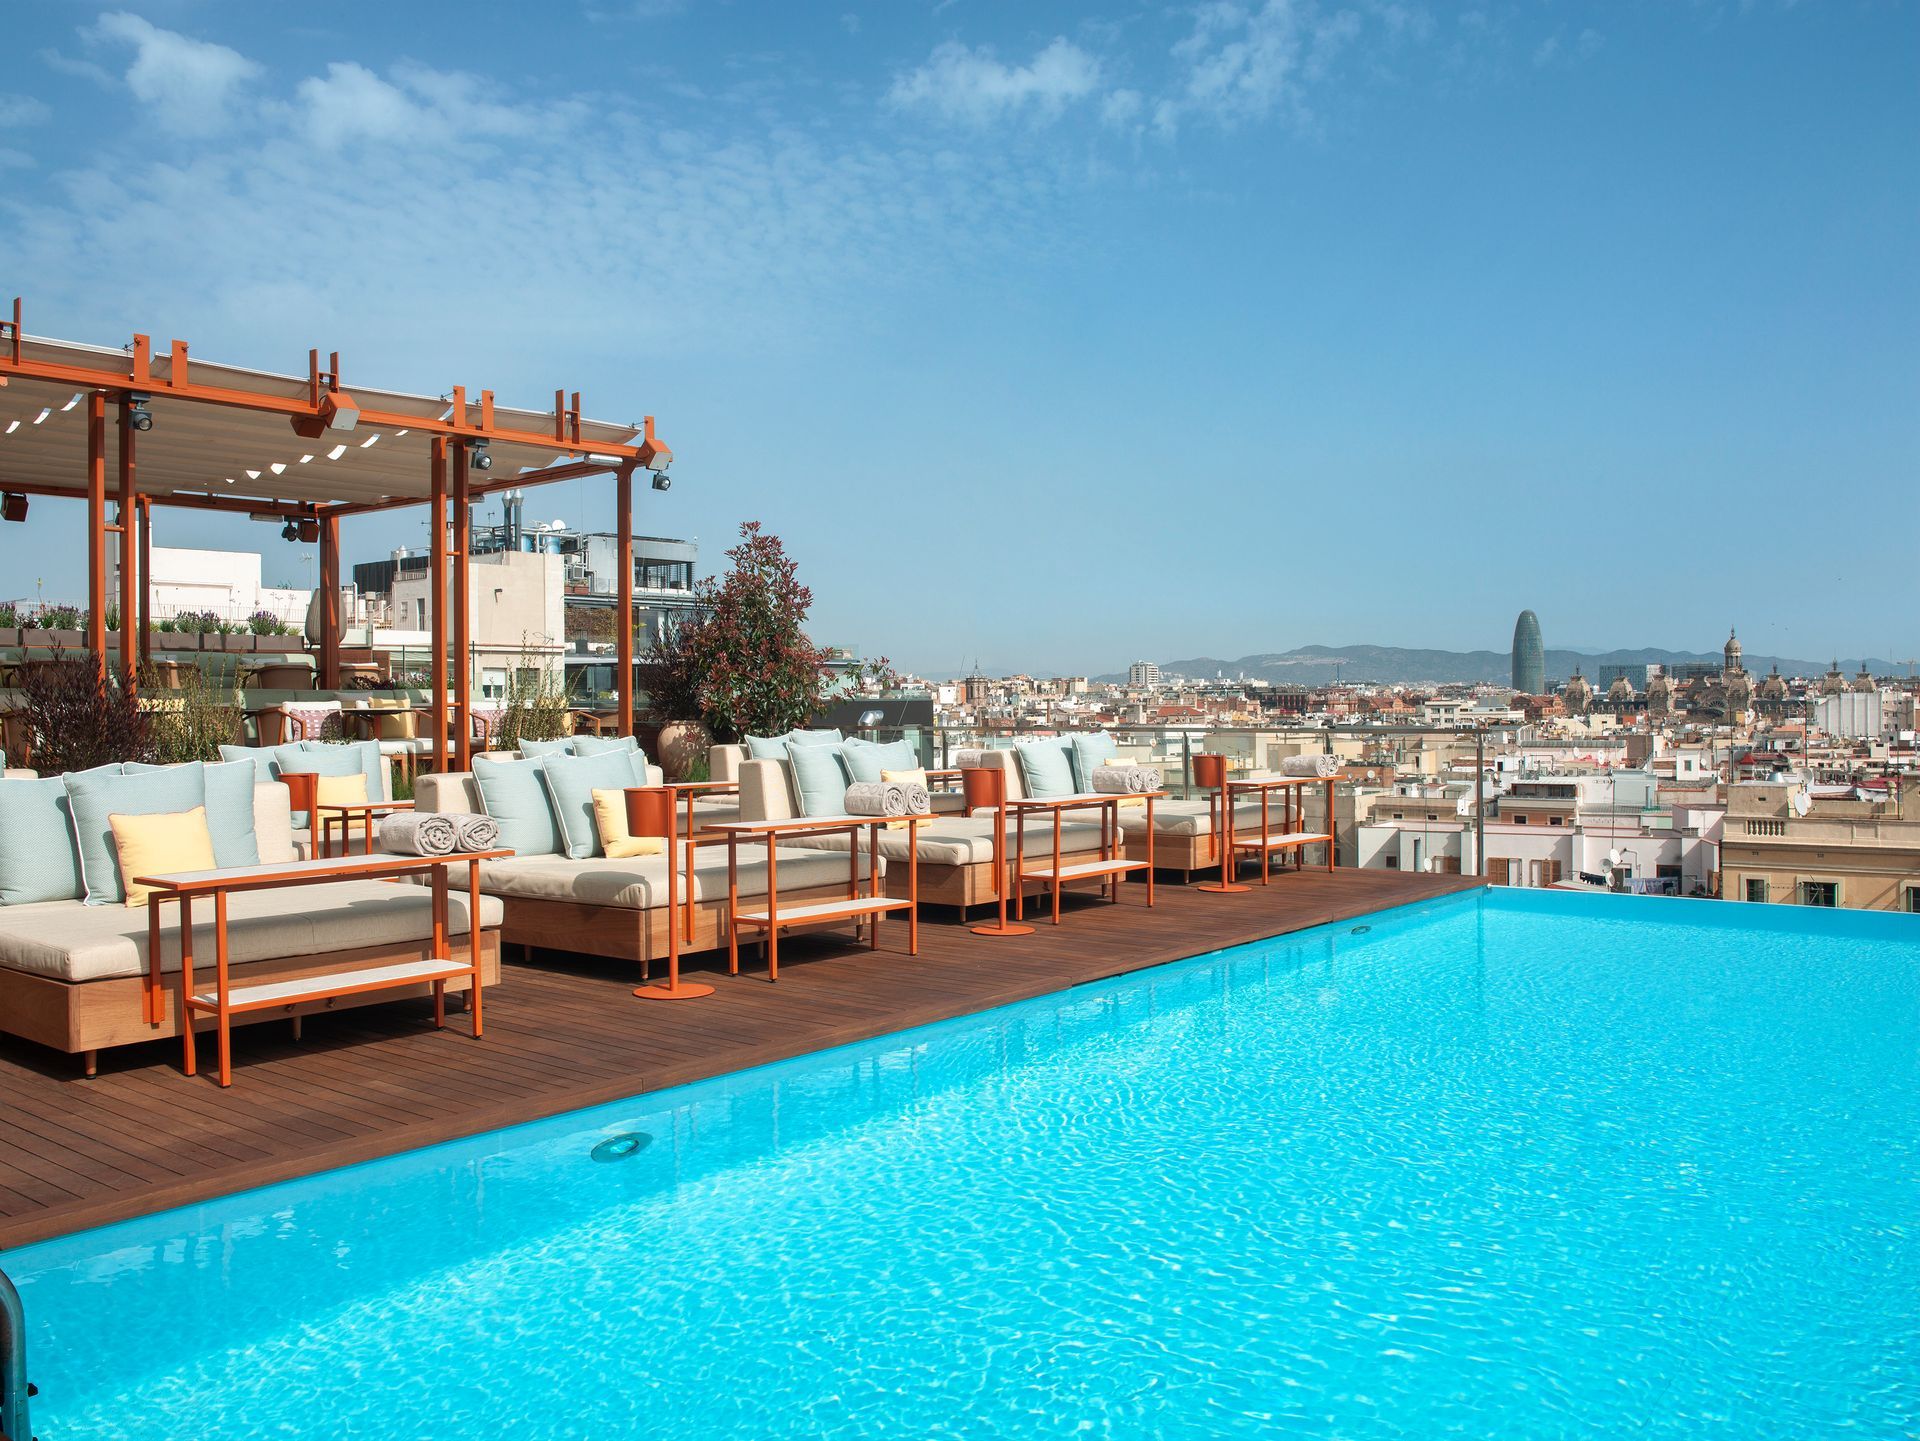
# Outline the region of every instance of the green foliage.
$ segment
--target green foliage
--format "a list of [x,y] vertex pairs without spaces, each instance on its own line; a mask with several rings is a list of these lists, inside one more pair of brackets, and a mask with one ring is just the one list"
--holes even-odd
[[498,750],[516,749],[522,740],[553,740],[570,734],[572,702],[564,679],[553,664],[524,651],[509,678],[504,703],[491,735],[491,748]]
[[151,716],[150,735],[155,758],[159,763],[219,760],[219,745],[234,743],[240,733],[242,713],[237,692],[230,687],[214,686],[197,667],[182,669],[178,687],[162,689],[143,681]]

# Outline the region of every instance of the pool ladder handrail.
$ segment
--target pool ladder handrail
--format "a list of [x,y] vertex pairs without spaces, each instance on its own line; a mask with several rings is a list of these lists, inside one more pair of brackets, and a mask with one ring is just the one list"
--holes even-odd
[[4,1271],[0,1269],[0,1441],[32,1441],[29,1414],[29,1398],[36,1393],[26,1376],[26,1333],[24,1311],[18,1292]]

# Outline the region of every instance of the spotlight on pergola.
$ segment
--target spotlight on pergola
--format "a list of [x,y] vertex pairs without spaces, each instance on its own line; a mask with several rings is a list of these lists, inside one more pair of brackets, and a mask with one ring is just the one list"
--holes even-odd
[[25,494],[15,493],[5,493],[0,499],[0,519],[11,522],[24,522],[28,512],[28,499]]
[[131,393],[127,396],[128,408],[128,422],[132,429],[142,432],[150,431],[153,427],[154,419],[149,407],[152,396],[142,393]]
[[468,449],[471,468],[480,471],[487,471],[491,469],[493,462],[490,454],[489,441],[483,437],[469,443]]

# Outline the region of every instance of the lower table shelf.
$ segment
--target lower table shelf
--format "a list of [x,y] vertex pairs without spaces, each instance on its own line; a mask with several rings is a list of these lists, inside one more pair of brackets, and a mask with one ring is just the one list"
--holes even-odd
[[1121,874],[1148,868],[1145,861],[1115,859],[1065,863],[1056,868],[1050,865],[1022,870],[1020,879],[1050,882],[1057,878],[1063,881]]
[[[284,1006],[377,990],[457,979],[473,975],[471,965],[436,958],[357,970],[328,973],[229,988],[229,1011],[237,1012]],[[219,1010],[216,991],[196,992],[186,1003],[191,1009],[210,1012]]]
[[1264,839],[1257,837],[1245,839],[1236,836],[1233,843],[1235,850],[1268,851],[1289,849],[1328,842],[1333,838],[1325,834],[1317,833],[1286,833],[1277,835],[1270,835]]
[[735,919],[740,925],[764,928],[773,926],[852,919],[912,909],[912,901],[887,897],[861,897],[842,900],[832,900],[779,907],[776,916],[764,910],[736,912]]

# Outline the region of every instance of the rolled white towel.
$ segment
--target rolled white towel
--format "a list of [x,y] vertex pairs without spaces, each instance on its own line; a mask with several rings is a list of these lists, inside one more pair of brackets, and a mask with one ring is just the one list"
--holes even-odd
[[1090,779],[1093,791],[1104,794],[1135,794],[1157,792],[1161,787],[1161,774],[1156,768],[1105,764],[1093,769]]
[[1338,773],[1338,758],[1326,753],[1311,753],[1283,758],[1280,765],[1280,775],[1292,778],[1330,778]]
[[457,849],[466,852],[496,849],[499,841],[499,827],[497,821],[488,815],[475,813],[455,816],[458,833]]
[[906,792],[908,814],[931,814],[931,799],[929,790],[925,785],[915,782],[902,783]]
[[854,782],[846,791],[843,804],[848,815],[889,817],[905,814],[907,806],[906,787],[900,782]]
[[380,849],[393,854],[433,856],[452,854],[459,847],[459,827],[452,816],[435,812],[396,812],[383,817],[377,830]]
[[953,767],[964,769],[981,767],[984,763],[985,750],[980,748],[958,748],[951,753]]

